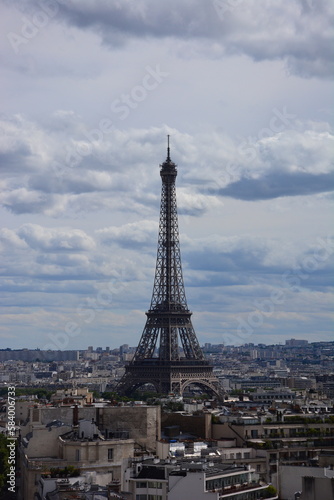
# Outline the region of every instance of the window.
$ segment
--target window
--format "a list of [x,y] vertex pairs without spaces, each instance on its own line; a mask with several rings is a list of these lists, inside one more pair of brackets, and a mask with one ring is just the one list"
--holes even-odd
[[140,495],[136,495],[136,500],[147,500],[147,495],[145,494],[138,494]]
[[146,488],[147,486],[147,482],[138,482],[137,480],[136,484],[136,488]]
[[39,409],[33,409],[32,412],[32,421],[34,422],[38,422],[39,420]]
[[162,483],[160,482],[148,482],[148,488],[153,488],[162,489]]
[[80,461],[80,449],[76,449],[75,452],[75,459],[76,461]]
[[108,460],[113,460],[113,451],[115,450],[111,449],[108,449]]

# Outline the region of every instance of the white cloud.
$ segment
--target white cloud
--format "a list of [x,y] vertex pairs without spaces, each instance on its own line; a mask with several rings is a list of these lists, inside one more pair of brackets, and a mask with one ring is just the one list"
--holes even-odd
[[[52,216],[57,216],[70,210],[77,212],[118,206],[120,210],[133,210],[143,213],[144,207],[157,206],[159,190],[158,160],[156,156],[157,142],[161,142],[167,130],[165,126],[146,129],[121,130],[113,128],[108,135],[92,142],[86,141],[87,150],[77,149],[81,141],[68,141],[72,129],[75,136],[80,129],[80,134],[89,136],[89,131],[78,117],[60,111],[62,117],[71,117],[65,132],[50,121],[47,133],[41,125],[22,118],[3,121],[3,125],[6,130],[6,144],[3,144],[2,171],[6,175],[0,200],[4,207],[16,214],[31,213],[42,213]],[[222,204],[214,195],[219,194],[244,199],[264,199],[331,191],[333,187],[330,173],[332,168],[331,155],[333,144],[333,135],[320,124],[314,123],[304,124],[299,121],[291,124],[294,128],[276,132],[268,129],[271,135],[263,138],[261,132],[255,141],[242,141],[238,143],[227,136],[214,133],[210,137],[205,133],[192,136],[173,129],[173,155],[180,158],[181,167],[179,184],[184,180],[190,185],[178,187],[178,204],[180,213],[198,216]],[[10,159],[5,155],[11,143]],[[19,165],[17,169],[11,169],[12,164]],[[72,163],[73,154],[78,162]]]
[[23,249],[28,247],[27,243],[20,238],[16,233],[16,232],[10,229],[6,228],[1,228],[0,231],[0,240],[2,244],[2,245],[15,248],[19,248]]
[[98,230],[97,233],[103,243],[108,244],[118,244],[121,246],[130,247],[145,246],[149,245],[152,246],[152,240],[155,235],[157,238],[158,225],[156,221],[148,220],[141,220],[141,221],[126,224],[120,227],[109,227]]
[[80,252],[94,249],[95,245],[94,241],[84,231],[77,229],[47,228],[42,227],[36,224],[26,224],[19,228],[17,232],[18,236],[22,239],[32,248],[36,250],[50,252]]

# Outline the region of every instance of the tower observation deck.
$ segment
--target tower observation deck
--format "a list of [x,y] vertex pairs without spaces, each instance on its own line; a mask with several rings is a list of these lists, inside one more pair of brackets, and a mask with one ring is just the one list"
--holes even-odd
[[168,137],[167,157],[160,167],[160,174],[162,183],[157,258],[152,297],[150,307],[146,313],[147,319],[142,335],[132,360],[126,367],[125,374],[116,388],[117,392],[124,394],[130,394],[139,387],[148,384],[152,384],[157,392],[166,394],[171,392],[182,395],[186,387],[193,384],[202,388],[205,392],[220,397],[222,392],[218,380],[213,374],[213,367],[205,358],[201,349],[191,321],[191,313],[187,305],[182,270],[179,237],[175,182],[177,174],[177,166],[170,158],[169,135]]

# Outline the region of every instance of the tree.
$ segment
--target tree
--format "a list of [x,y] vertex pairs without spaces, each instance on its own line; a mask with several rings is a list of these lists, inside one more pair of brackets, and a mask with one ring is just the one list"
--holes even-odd
[[2,434],[0,434],[0,493],[5,491],[5,487],[6,483],[7,473],[9,473],[9,465],[8,461],[9,455],[9,449],[7,446],[9,443],[9,439],[8,441],[7,437]]
[[264,498],[271,498],[277,496],[277,492],[275,488],[271,485],[269,485],[264,491]]

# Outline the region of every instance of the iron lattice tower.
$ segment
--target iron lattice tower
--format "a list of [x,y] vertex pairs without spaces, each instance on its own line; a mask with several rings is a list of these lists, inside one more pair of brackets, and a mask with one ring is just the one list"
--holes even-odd
[[[156,267],[152,298],[144,329],[133,359],[126,367],[125,374],[116,389],[119,393],[129,394],[139,387],[148,383],[153,384],[158,392],[166,394],[172,392],[182,395],[185,388],[192,383],[204,387],[205,391],[220,396],[221,392],[218,381],[212,372],[213,368],[205,359],[191,322],[191,313],[187,305],[182,272],[177,211],[175,182],[177,174],[176,164],[170,159],[169,135],[168,137],[167,158],[160,168],[162,184],[158,244]],[[181,342],[182,350],[180,349],[179,338]]]

